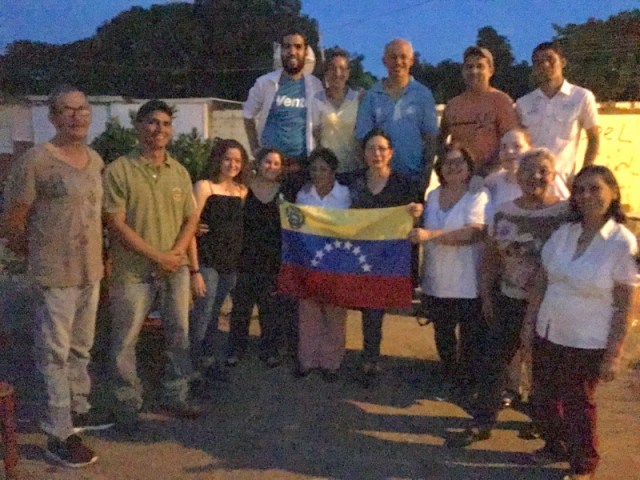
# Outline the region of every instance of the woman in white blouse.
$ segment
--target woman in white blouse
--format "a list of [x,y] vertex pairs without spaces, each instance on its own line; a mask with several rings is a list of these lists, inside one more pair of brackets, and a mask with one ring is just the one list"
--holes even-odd
[[[481,242],[485,224],[485,211],[489,198],[486,189],[475,192],[470,192],[469,183],[473,173],[473,161],[466,148],[450,147],[444,156],[435,163],[434,169],[441,185],[428,195],[423,214],[424,228],[414,228],[408,238],[414,243],[424,243],[424,275],[422,280],[423,304],[434,325],[436,345],[441,362],[443,381],[442,386],[446,393],[456,386],[464,388],[470,387],[476,380],[471,361],[478,356],[477,340],[481,337],[480,306],[478,283]],[[415,203],[411,213],[419,215],[421,208]],[[456,328],[459,324],[460,340],[456,339]]]
[[625,218],[620,205],[620,191],[613,173],[605,166],[593,165],[581,170],[573,182],[571,206],[574,215],[573,222],[562,225],[545,244],[541,253],[544,270],[540,272],[522,335],[523,345],[533,345],[533,414],[546,445],[534,454],[539,464],[568,459],[571,469],[565,479],[592,479],[600,457],[597,451],[595,390],[599,380],[608,381],[613,379],[620,366],[621,348],[627,329],[633,285],[637,283],[637,268],[632,256],[637,252],[636,238],[623,226]]
[[[294,374],[299,377],[304,376],[313,369],[319,369],[326,381],[332,382],[337,379],[338,371],[344,355],[345,345],[345,329],[347,310],[312,298],[304,298],[299,301],[299,324],[298,367]],[[309,171],[311,182],[305,185],[297,194],[296,204],[336,209],[347,209],[351,204],[349,189],[335,180],[338,160],[335,154],[327,148],[316,148],[309,157]]]

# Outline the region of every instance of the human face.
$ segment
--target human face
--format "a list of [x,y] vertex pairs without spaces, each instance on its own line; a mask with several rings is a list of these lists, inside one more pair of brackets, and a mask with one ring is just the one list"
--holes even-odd
[[594,173],[580,176],[574,182],[572,190],[573,201],[575,205],[585,218],[605,218],[613,200],[619,199],[619,192],[607,184],[600,175]]
[[56,129],[57,136],[62,139],[73,141],[82,141],[86,139],[91,122],[91,108],[86,97],[82,92],[74,91],[59,97],[55,107],[49,117],[51,122]]
[[288,35],[283,38],[283,42],[281,46],[281,59],[284,70],[289,74],[294,75],[299,74],[302,70],[304,66],[306,53],[306,46],[304,38],[300,35]]
[[494,70],[491,66],[488,59],[484,57],[475,55],[469,55],[464,61],[462,68],[462,75],[466,86],[468,90],[477,91],[486,91],[489,87],[490,78],[493,76]]
[[446,185],[459,185],[468,183],[470,176],[470,172],[469,167],[461,152],[457,150],[452,150],[446,154],[445,158],[442,163],[441,172]]
[[172,117],[163,111],[157,110],[150,113],[139,122],[136,125],[139,136],[140,142],[143,148],[151,150],[160,150],[165,148],[170,141],[172,136]]
[[325,74],[325,79],[329,87],[333,87],[341,89],[344,89],[349,78],[350,71],[348,59],[341,56],[336,56],[331,61],[327,67]]
[[274,152],[270,152],[261,160],[258,166],[258,175],[262,177],[267,180],[274,181],[278,180],[282,172],[282,159],[280,155]]
[[325,160],[317,158],[310,164],[309,171],[311,180],[317,192],[329,192],[333,187],[335,180],[335,173]]
[[241,172],[242,168],[242,155],[239,149],[235,148],[228,148],[221,162],[220,173],[221,179],[232,179],[236,177]]
[[384,54],[383,59],[383,63],[387,69],[388,77],[392,79],[399,79],[401,80],[408,79],[410,74],[410,70],[414,63],[414,54],[411,47],[407,42],[401,41],[395,41],[389,45]]
[[566,60],[561,57],[558,53],[551,49],[537,51],[533,58],[533,75],[537,82],[541,84],[547,83],[555,81],[558,82],[563,80],[563,70],[566,64]]
[[537,156],[533,157],[525,157],[526,161],[521,161],[517,174],[517,181],[524,195],[541,199],[543,198],[548,188],[554,180],[555,174],[553,163],[547,158]]
[[374,136],[369,139],[365,147],[364,157],[368,168],[373,169],[384,169],[390,166],[391,161],[393,154],[393,149],[391,148],[387,139],[381,136]]
[[500,143],[499,158],[502,168],[512,173],[516,172],[518,168],[518,162],[521,154],[529,150],[530,146],[524,134],[518,130],[511,130],[506,133],[503,136]]

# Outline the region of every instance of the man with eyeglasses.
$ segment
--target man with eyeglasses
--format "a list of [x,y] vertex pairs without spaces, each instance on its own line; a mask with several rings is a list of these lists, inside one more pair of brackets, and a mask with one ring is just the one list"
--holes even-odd
[[488,49],[474,45],[467,48],[463,55],[462,75],[465,83],[465,91],[448,102],[443,113],[438,138],[439,152],[444,152],[447,141],[458,143],[468,149],[474,161],[475,173],[483,177],[499,168],[498,152],[501,138],[508,131],[516,127],[518,122],[513,105],[513,100],[505,93],[491,86],[490,81],[494,73],[494,57]]
[[99,155],[85,144],[91,120],[90,107],[85,94],[70,85],[56,88],[49,98],[49,119],[56,131],[53,139],[30,149],[15,163],[10,173],[5,192],[6,209],[3,217],[4,228],[11,248],[28,254],[29,269],[36,290],[37,310],[34,338],[36,365],[44,378],[47,407],[41,426],[48,436],[46,456],[67,467],[81,467],[96,462],[97,456],[76,434],[84,430],[108,428],[110,424],[96,421],[88,401],[91,383],[87,368],[93,343],[100,284],[103,275],[101,206],[103,193],[101,178],[103,162]]
[[556,157],[556,173],[569,186],[577,170],[577,150],[582,130],[586,132],[587,146],[580,167],[593,164],[598,153],[599,145],[598,114],[596,101],[593,92],[570,83],[564,77],[563,70],[567,63],[562,49],[557,43],[543,42],[534,48],[532,55],[533,75],[540,88],[516,100],[516,107],[521,123],[528,129],[534,146],[549,148]]
[[385,46],[382,60],[388,72],[387,77],[375,84],[364,96],[359,107],[355,129],[356,140],[361,141],[373,128],[380,128],[390,136],[395,147],[392,162],[392,169],[408,178],[425,190],[431,173],[437,125],[434,99],[430,90],[412,77],[410,71],[415,59],[412,44],[405,39],[394,39]]

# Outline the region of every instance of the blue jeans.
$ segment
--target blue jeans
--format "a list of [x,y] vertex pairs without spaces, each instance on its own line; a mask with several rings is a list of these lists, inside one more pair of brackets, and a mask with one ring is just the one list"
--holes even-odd
[[157,298],[166,344],[167,361],[163,381],[163,399],[165,403],[178,403],[186,401],[189,386],[188,382],[191,371],[191,364],[189,356],[188,317],[190,298],[189,272],[186,265],[174,273],[158,275],[146,283],[133,283],[110,286],[110,308],[112,320],[111,344],[111,353],[114,364],[114,384],[117,409],[127,413],[140,410],[143,402],[141,384],[137,374],[136,361],[136,344],[144,321]]
[[53,436],[63,440],[73,434],[71,412],[86,413],[91,408],[88,400],[91,384],[87,369],[90,359],[90,352],[94,339],[96,313],[99,297],[100,281],[87,286],[58,288],[36,287],[36,320],[34,340],[34,350],[36,362],[39,371],[43,376],[46,389],[47,412],[41,426],[44,431]]
[[226,297],[236,284],[237,273],[220,274],[213,268],[200,268],[206,287],[206,293],[204,297],[196,297],[190,317],[190,331],[191,349],[195,365],[199,367],[205,367],[215,362],[215,340],[218,329],[218,319],[222,305]]

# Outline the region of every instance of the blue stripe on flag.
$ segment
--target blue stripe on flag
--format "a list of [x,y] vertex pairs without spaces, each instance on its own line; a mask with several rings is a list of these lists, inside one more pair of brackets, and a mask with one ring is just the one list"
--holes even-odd
[[410,243],[406,240],[344,240],[282,229],[282,261],[289,264],[296,265],[318,271],[346,274],[408,276],[410,272]]

